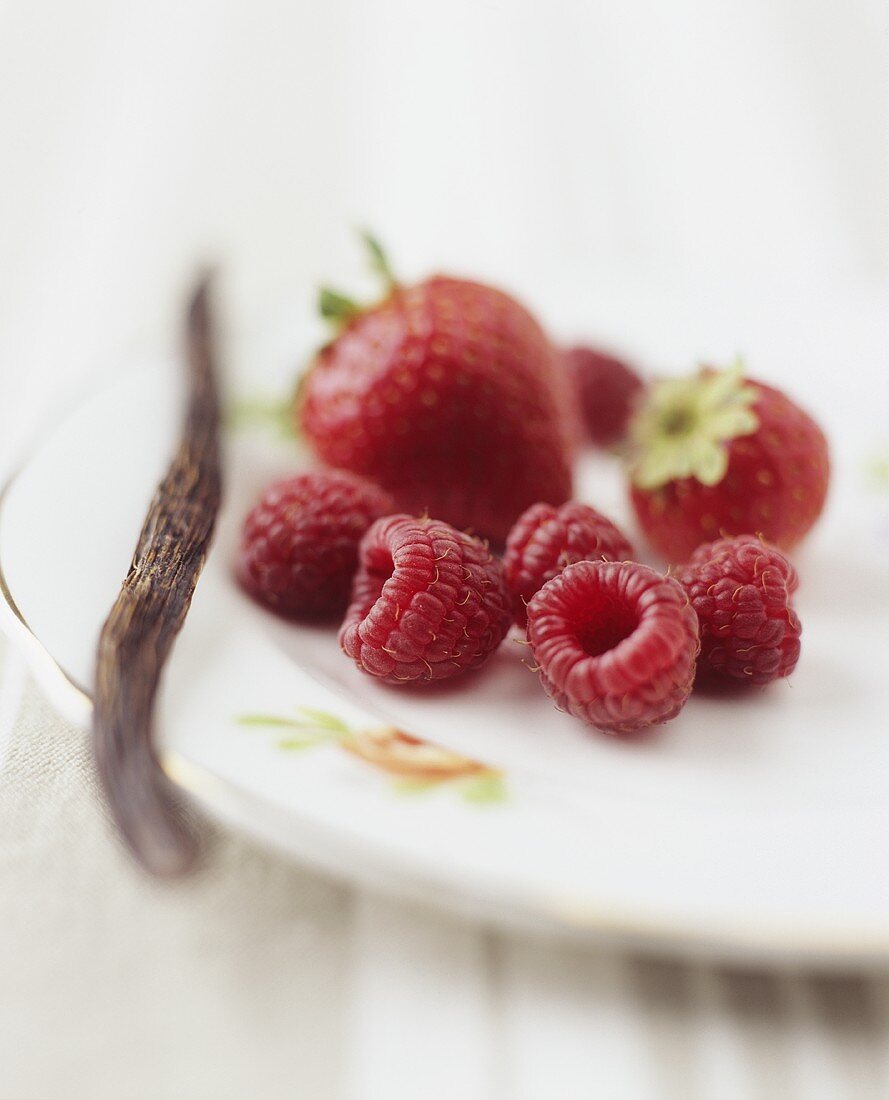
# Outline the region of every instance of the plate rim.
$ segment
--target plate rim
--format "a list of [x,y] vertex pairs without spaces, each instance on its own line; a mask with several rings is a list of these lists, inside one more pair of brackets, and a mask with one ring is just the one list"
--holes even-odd
[[[250,814],[247,806],[262,806],[267,820],[273,813],[294,820],[256,792],[245,790],[174,750],[166,750],[160,761],[169,778],[190,795],[213,819],[294,860],[343,881],[442,908],[501,929],[565,938],[648,954],[671,954],[692,958],[776,965],[802,964],[816,969],[869,968],[889,969],[889,930],[878,924],[814,928],[806,917],[764,927],[736,922],[696,921],[690,914],[646,919],[586,897],[550,896],[530,889],[524,897],[481,897],[477,884],[461,891],[453,879],[433,881],[428,874],[422,876],[396,859],[376,858],[381,873],[368,873],[362,861],[345,859],[337,847],[336,829],[315,823],[314,831],[326,835],[326,845],[303,828],[301,844],[285,844],[270,828],[257,824],[263,815]],[[0,539],[0,628],[22,654],[40,688],[60,717],[86,731],[91,723],[92,703],[90,692],[62,667],[33,630],[17,604],[5,571]],[[8,495],[44,442],[92,396],[124,385],[137,366],[113,379],[95,379],[59,414],[44,421],[0,485],[0,532]]]

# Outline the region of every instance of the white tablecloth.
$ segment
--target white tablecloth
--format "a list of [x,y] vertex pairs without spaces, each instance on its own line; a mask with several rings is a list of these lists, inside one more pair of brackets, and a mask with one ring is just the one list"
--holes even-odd
[[208,864],[197,879],[172,887],[147,882],[118,850],[96,792],[84,736],[54,717],[8,644],[3,652],[0,731],[0,1100],[230,1100],[310,1097],[325,1100],[562,1100],[601,1096],[632,1100],[759,1100],[879,1100],[889,1095],[889,981],[850,975],[829,978],[718,969],[671,960],[644,961],[504,936],[339,885],[288,864],[235,837],[216,835]]

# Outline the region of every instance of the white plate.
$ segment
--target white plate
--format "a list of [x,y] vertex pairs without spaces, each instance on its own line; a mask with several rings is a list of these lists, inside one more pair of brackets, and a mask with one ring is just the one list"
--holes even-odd
[[[227,456],[227,496],[216,541],[165,680],[158,715],[166,768],[212,813],[301,859],[349,879],[483,916],[497,923],[632,944],[738,958],[889,964],[889,775],[886,728],[889,655],[885,542],[853,455],[840,452],[830,512],[797,561],[804,581],[797,601],[804,627],[803,657],[792,681],[729,699],[693,698],[679,718],[645,741],[623,741],[596,735],[553,709],[524,663],[525,650],[510,639],[480,675],[428,694],[382,687],[358,672],[339,652],[334,630],[289,627],[256,608],[231,584],[230,565],[240,520],[261,485],[304,460],[289,447],[254,436],[232,439]],[[5,624],[28,652],[46,691],[68,718],[88,724],[93,655],[97,632],[124,574],[151,492],[168,459],[178,429],[182,396],[174,366],[154,363],[97,392],[45,438],[6,490],[0,522]],[[363,730],[390,723],[502,772],[506,798],[496,802],[497,782],[457,778],[408,792],[385,772],[331,742],[293,752],[278,746],[287,730],[239,725],[238,716],[257,713],[295,717],[299,707],[320,708]],[[618,471],[605,459],[586,459],[580,493],[622,521],[629,521]]]

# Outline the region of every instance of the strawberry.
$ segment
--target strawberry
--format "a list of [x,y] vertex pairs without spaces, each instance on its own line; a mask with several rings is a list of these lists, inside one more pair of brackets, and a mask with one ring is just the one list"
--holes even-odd
[[755,533],[785,550],[793,546],[808,532],[822,511],[828,489],[829,459],[826,438],[814,420],[781,391],[744,377],[741,363],[722,371],[704,369],[692,377],[662,381],[651,386],[644,402],[631,421],[631,499],[640,523],[652,545],[670,561],[684,562],[700,544],[722,536]]
[[567,386],[557,353],[538,323],[522,305],[496,288],[440,275],[408,287],[394,281],[377,242],[368,239],[377,268],[389,283],[383,299],[366,309],[337,294],[322,291],[321,310],[337,327],[333,340],[319,351],[300,389],[297,411],[304,434],[323,461],[368,477],[389,491],[401,510],[416,515],[424,513],[502,543],[515,519],[531,504],[541,500],[558,506],[572,495]]

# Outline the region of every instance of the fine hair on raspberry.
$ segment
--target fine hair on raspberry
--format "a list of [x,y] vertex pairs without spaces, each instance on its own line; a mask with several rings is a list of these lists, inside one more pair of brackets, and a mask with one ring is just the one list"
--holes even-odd
[[392,511],[390,495],[368,481],[346,471],[316,469],[276,482],[267,489],[245,520],[236,571],[243,589],[264,606],[288,618],[314,619],[341,616],[348,603],[352,579],[358,564],[358,545],[372,521]]
[[542,587],[528,605],[528,637],[543,687],[560,709],[607,733],[628,734],[672,719],[684,705],[692,688],[699,645],[697,618],[680,583],[646,566],[628,562],[583,561],[569,566]]
[[364,671],[389,684],[420,684],[444,680],[480,667],[501,643],[513,619],[501,563],[492,555],[486,543],[439,521],[396,515],[376,521],[361,542],[359,568],[353,584],[352,599],[339,635],[342,649]]
[[583,560],[628,560],[635,557],[633,547],[620,529],[609,519],[586,504],[572,501],[557,507],[544,503],[534,504],[521,515],[509,534],[503,560],[506,579],[512,595],[516,621],[521,627],[526,624],[526,604],[540,588],[568,565]]
[[698,674],[702,681],[727,681],[746,684],[764,684],[790,675],[796,666],[800,653],[801,622],[791,604],[791,598],[798,585],[797,571],[785,555],[756,536],[745,535],[732,538],[723,538],[699,547],[677,574],[698,616],[702,646],[698,664]]

